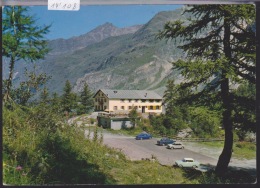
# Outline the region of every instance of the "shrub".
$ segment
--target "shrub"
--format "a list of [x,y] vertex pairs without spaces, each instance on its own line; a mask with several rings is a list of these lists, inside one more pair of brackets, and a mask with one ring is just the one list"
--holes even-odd
[[96,121],[94,118],[90,118],[90,123],[93,125]]

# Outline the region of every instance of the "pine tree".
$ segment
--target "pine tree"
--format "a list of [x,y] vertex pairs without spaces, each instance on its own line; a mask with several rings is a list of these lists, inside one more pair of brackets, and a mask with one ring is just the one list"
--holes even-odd
[[49,32],[49,26],[40,27],[36,25],[36,21],[33,17],[28,14],[28,8],[19,6],[5,6],[3,9],[2,32],[2,38],[3,42],[2,49],[2,55],[7,58],[10,62],[9,67],[9,76],[6,82],[6,90],[4,96],[4,101],[11,99],[10,92],[11,94],[13,76],[14,72],[14,64],[20,60],[33,61],[44,58],[44,55],[49,51],[47,47],[47,42],[43,36]]
[[93,94],[86,83],[85,82],[84,87],[81,93],[80,94],[80,114],[88,113],[89,111],[93,109]]
[[253,5],[197,5],[195,6],[188,6],[184,13],[190,17],[186,22],[178,20],[174,22],[165,23],[164,30],[159,33],[158,37],[170,39],[180,42],[179,48],[185,52],[186,57],[173,63],[175,69],[179,69],[186,80],[178,86],[178,90],[189,89],[193,91],[189,96],[182,97],[182,101],[204,105],[213,106],[220,103],[223,111],[222,116],[222,123],[225,130],[225,141],[223,150],[219,158],[216,168],[217,174],[225,174],[232,155],[233,135],[231,114],[233,106],[233,97],[230,91],[230,84],[241,83],[244,78],[251,83],[255,84],[255,32],[254,28],[255,14],[255,10]]
[[50,103],[53,110],[57,113],[61,112],[62,111],[61,100],[61,96],[60,98],[56,92],[54,93],[53,94],[51,100],[50,98]]
[[61,100],[62,104],[61,104],[63,108],[64,113],[65,112],[69,112],[68,113],[72,111],[76,106],[76,96],[72,91],[72,87],[69,81],[67,79],[63,90],[64,92],[62,96],[62,102]]

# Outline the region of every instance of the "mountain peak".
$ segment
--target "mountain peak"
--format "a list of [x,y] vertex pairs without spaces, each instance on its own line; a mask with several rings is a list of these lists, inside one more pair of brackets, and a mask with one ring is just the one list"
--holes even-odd
[[118,28],[112,24],[113,23],[107,22],[103,24],[98,26],[91,31],[96,30],[102,28],[116,28],[114,29]]
[[84,48],[92,44],[100,42],[105,39],[109,37],[120,36],[122,35],[134,33],[142,27],[142,25],[130,26],[132,27],[119,28],[115,26],[111,23],[107,22],[103,24],[98,26],[89,32],[85,34],[78,36],[73,37],[69,39],[58,39],[50,41],[49,42],[49,47],[53,50],[49,53],[52,55],[57,55],[69,52],[72,52],[76,50]]

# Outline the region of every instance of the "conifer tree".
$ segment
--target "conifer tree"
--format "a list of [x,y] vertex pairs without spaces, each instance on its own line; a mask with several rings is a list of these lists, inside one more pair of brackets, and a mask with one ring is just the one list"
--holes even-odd
[[14,67],[19,60],[32,61],[30,62],[40,59],[44,58],[44,55],[49,51],[47,47],[47,42],[44,38],[44,35],[48,33],[50,26],[46,26],[40,27],[36,25],[36,21],[33,16],[28,15],[28,8],[20,6],[6,6],[3,8],[2,31],[2,41],[3,39],[2,48],[2,55],[10,61],[9,66],[9,76],[6,82],[6,89],[4,95],[4,101],[11,99],[10,92],[11,94],[13,76],[14,74]]
[[52,94],[52,98],[50,100],[51,105],[52,109],[56,112],[61,112],[62,108],[61,103],[61,96],[60,98],[56,92]]
[[233,101],[233,96],[231,92],[230,85],[235,83],[237,84],[241,83],[243,79],[247,80],[254,85],[255,81],[255,31],[254,27],[255,17],[255,10],[253,5],[196,5],[187,7],[183,13],[191,17],[186,22],[178,20],[173,22],[166,23],[163,30],[159,33],[158,38],[173,39],[181,43],[178,47],[184,51],[186,55],[180,60],[173,62],[174,68],[180,70],[184,80],[178,87],[179,90],[190,88],[193,92],[187,96],[181,97],[182,101],[189,103],[196,103],[200,105],[204,105],[213,106],[220,103],[222,110],[222,122],[225,132],[225,141],[223,150],[219,158],[216,168],[216,173],[222,175],[226,171],[232,155],[233,135],[233,123],[231,118],[232,108],[234,108]]
[[67,79],[63,90],[64,92],[62,96],[62,102],[61,100],[62,104],[61,104],[63,108],[64,113],[65,112],[70,112],[75,108],[76,104],[76,96],[72,91],[72,87],[69,81]]
[[85,114],[83,113],[88,113],[92,108],[93,110],[93,94],[86,83],[85,82],[82,92],[80,92],[80,113]]

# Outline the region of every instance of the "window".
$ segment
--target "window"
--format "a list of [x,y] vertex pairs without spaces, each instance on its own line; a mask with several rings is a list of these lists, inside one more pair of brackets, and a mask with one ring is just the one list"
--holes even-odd
[[127,100],[129,101],[130,104],[132,100],[131,99]]
[[138,99],[135,99],[135,102],[138,102]]
[[132,106],[128,106],[128,109],[131,110],[132,108]]
[[115,106],[114,105],[113,110],[117,110],[117,106]]
[[156,110],[160,110],[160,106],[156,106]]
[[106,102],[106,99],[104,99],[104,102]]
[[95,101],[98,102],[98,100],[99,99],[95,98]]
[[157,99],[156,102],[161,102],[161,100]]
[[149,110],[153,110],[153,106],[151,106],[150,105]]
[[155,101],[152,99],[150,99],[149,102],[151,102],[151,103]]
[[106,107],[108,106],[104,106],[104,109],[108,108]]
[[124,99],[120,99],[121,103],[122,102],[126,101]]
[[124,110],[124,106],[121,106],[121,109]]
[[145,102],[147,101],[143,99],[140,101]]

